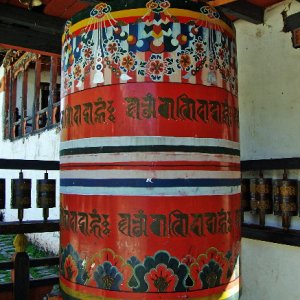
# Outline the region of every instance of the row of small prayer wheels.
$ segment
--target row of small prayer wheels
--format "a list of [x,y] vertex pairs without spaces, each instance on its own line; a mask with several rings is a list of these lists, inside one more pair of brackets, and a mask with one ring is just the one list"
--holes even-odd
[[299,184],[298,180],[292,179],[288,179],[285,171],[282,179],[278,179],[264,178],[262,172],[258,178],[242,179],[242,188],[241,199],[243,212],[249,211],[259,215],[260,225],[265,226],[265,218],[266,214],[273,214],[282,217],[282,227],[287,230],[291,224],[291,217],[300,214],[298,199]]
[[[23,220],[23,213],[24,209],[31,208],[31,195],[32,183],[31,179],[25,179],[22,170],[19,174],[19,178],[11,180],[11,209],[18,209],[18,218],[20,222]],[[47,171],[44,175],[44,179],[37,180],[36,191],[36,208],[43,208],[43,214],[44,220],[47,220],[49,216],[49,208],[55,207],[56,180],[48,178],[48,174]],[[0,179],[0,209],[5,209],[6,190],[5,185],[5,179]]]

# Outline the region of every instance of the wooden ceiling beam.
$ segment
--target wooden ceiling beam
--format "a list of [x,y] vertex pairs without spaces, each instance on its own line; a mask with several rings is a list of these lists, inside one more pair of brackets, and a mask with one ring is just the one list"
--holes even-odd
[[218,7],[226,14],[231,15],[239,19],[242,19],[255,24],[262,24],[264,21],[264,8],[260,7],[249,2],[244,0],[240,0],[230,3],[226,4]]
[[63,19],[28,10],[26,9],[4,4],[0,4],[0,21],[7,24],[14,24],[28,27],[34,30],[47,33],[61,33],[64,27],[66,21]]
[[10,48],[20,49],[28,51],[61,55],[61,35],[52,35],[22,27],[16,26],[17,25],[0,24],[0,43]]
[[48,16],[43,14],[12,6],[3,4],[0,4],[0,44],[4,44],[19,48],[30,49],[49,53],[60,54],[61,50],[61,38],[63,31],[65,20],[55,17]]

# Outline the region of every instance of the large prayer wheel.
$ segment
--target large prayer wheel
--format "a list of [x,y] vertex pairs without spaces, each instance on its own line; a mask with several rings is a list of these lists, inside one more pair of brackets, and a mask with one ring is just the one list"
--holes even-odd
[[84,11],[67,23],[63,40],[62,71],[62,104],[61,183],[61,288],[64,299],[120,299],[124,300],[219,299],[239,299],[240,217],[240,170],[235,32],[232,24],[214,8],[194,1],[139,0],[117,1],[98,3],[95,7]]

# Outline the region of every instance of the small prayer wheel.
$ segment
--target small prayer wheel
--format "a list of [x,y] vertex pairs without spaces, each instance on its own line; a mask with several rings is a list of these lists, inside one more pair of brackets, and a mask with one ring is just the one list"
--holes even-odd
[[262,173],[261,172],[260,177],[261,178],[250,179],[250,187],[251,207],[251,212],[259,215],[259,222],[261,226],[265,226],[265,215],[267,214],[271,214],[272,212],[272,179],[264,179]]
[[281,216],[282,211],[281,213],[280,202],[280,185],[282,180],[273,180],[272,192],[273,196],[273,211],[274,215],[279,216]]
[[18,218],[20,222],[23,220],[23,210],[29,208],[31,208],[31,179],[25,179],[23,178],[23,174],[22,170],[19,174],[19,178],[17,179],[12,179],[11,183],[12,187],[12,189],[11,208],[16,209],[18,209]]
[[285,171],[282,180],[273,180],[273,197],[274,211],[274,215],[282,216],[282,227],[286,230],[288,230],[291,224],[291,217],[297,215],[298,207],[297,199],[298,189],[298,181],[296,180],[287,179],[287,175]]
[[242,223],[244,220],[244,213],[245,211],[249,211],[251,210],[251,206],[250,204],[251,200],[250,187],[250,179],[242,179],[241,184],[241,200],[242,218]]
[[44,179],[38,180],[37,181],[37,207],[39,208],[43,208],[43,215],[45,222],[48,218],[49,216],[49,208],[51,208],[55,207],[56,184],[56,180],[52,179],[48,179],[48,175],[47,171],[44,175]]
[[0,209],[5,209],[5,193],[6,195],[5,190],[5,179],[0,179]]

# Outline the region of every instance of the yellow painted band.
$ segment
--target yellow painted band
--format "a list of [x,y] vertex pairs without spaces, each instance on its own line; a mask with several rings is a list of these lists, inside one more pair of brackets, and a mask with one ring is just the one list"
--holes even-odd
[[[70,296],[83,300],[115,300],[119,298],[109,298],[102,296],[95,296],[86,294],[78,291],[74,291],[73,289],[69,288],[66,286],[60,281],[60,286],[63,291]],[[238,293],[239,293],[240,289],[238,285],[220,294],[211,295],[209,296],[192,298],[192,296],[188,296],[190,300],[224,300],[228,299]],[[126,300],[129,298],[125,297],[127,298],[125,298],[121,300]]]
[[[167,9],[167,14],[176,17],[188,17],[192,19],[202,20],[210,24],[213,24],[221,27],[231,35],[234,37],[235,33],[232,28],[223,21],[219,19],[211,19],[205,15],[199,12],[192,11],[184,9],[172,8]],[[150,11],[146,8],[139,8],[137,9],[133,9],[123,10],[112,12],[103,17],[103,21],[108,21],[114,19],[118,20],[119,19],[131,17],[143,17]],[[70,29],[70,33],[75,32],[87,26],[95,24],[99,22],[99,19],[95,18],[86,18],[74,24]],[[64,34],[63,39],[64,41]]]
[[65,286],[61,281],[60,283],[60,287],[66,294],[75,298],[77,298],[81,300],[115,300],[115,299],[97,296],[88,295],[80,292],[79,291],[75,291]]

